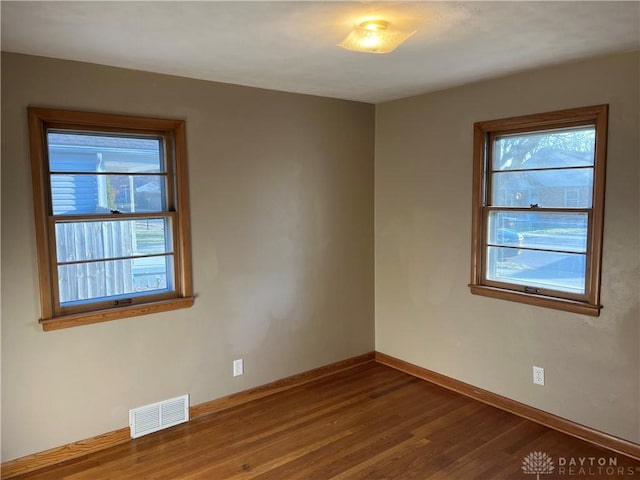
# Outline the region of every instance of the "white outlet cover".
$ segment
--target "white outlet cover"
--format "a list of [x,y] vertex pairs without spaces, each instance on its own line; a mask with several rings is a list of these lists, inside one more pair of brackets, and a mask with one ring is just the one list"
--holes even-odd
[[243,364],[243,359],[238,359],[233,361],[233,374],[234,376],[238,376],[243,375],[244,371]]
[[544,368],[535,366],[533,366],[533,383],[535,384],[544,386],[545,382],[544,375]]

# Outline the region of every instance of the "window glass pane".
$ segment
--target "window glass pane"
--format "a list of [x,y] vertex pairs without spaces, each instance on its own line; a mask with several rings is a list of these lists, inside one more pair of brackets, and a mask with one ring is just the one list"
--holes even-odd
[[537,288],[543,288],[578,294],[584,294],[585,288],[586,256],[582,254],[570,253],[561,253],[533,250],[519,250],[497,247],[488,247],[487,264],[487,279],[494,281],[510,283]]
[[157,257],[145,257],[132,260],[133,278],[133,285],[136,292],[145,292],[154,290],[173,289],[173,256],[161,256]]
[[595,127],[589,126],[579,128],[500,136],[496,138],[493,147],[493,153],[492,170],[498,170],[555,168],[589,166],[594,165],[595,137]]
[[158,212],[167,210],[166,201],[166,177],[158,175],[109,175],[81,174],[50,174],[53,209],[53,215],[92,214],[103,214],[115,210],[123,213],[134,212]]
[[514,172],[496,172],[491,175],[492,186],[491,199],[491,206],[506,206],[528,207],[532,204],[537,204],[541,207],[554,208],[590,208],[592,204],[593,186],[593,168],[577,168],[575,169]]
[[156,218],[149,219],[70,222],[59,223],[55,225],[57,259],[59,263],[118,258],[123,257],[171,253],[170,225],[170,219]]
[[522,212],[502,212],[490,211],[488,221],[488,243],[495,246],[517,246],[523,248],[528,248],[585,253],[587,245],[588,217],[587,213]]
[[58,266],[60,304],[79,301],[108,299],[112,297],[151,293],[155,291],[164,291],[172,289],[172,277],[173,267],[172,256],[156,256],[143,258],[120,260],[110,260],[97,262],[62,265]]
[[160,173],[165,171],[161,138],[156,138],[108,135],[102,135],[75,133],[47,132],[50,172],[106,172],[129,173]]

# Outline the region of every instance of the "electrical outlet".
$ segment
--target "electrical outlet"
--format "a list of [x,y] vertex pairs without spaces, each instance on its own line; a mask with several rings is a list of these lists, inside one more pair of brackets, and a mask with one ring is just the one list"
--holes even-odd
[[533,383],[535,384],[544,386],[545,382],[544,377],[544,368],[535,366],[533,366]]
[[244,372],[243,359],[238,359],[233,361],[233,377],[243,375]]

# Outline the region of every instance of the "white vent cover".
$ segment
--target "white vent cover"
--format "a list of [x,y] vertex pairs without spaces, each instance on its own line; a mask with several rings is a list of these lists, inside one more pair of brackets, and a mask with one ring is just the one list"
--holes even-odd
[[170,427],[185,422],[189,421],[189,395],[182,396],[133,409],[129,411],[129,421],[131,438],[135,438]]

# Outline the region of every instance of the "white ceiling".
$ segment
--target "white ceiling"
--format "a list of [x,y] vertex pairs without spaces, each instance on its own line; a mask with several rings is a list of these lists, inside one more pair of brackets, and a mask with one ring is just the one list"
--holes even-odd
[[[4,51],[75,60],[257,87],[377,103],[532,68],[615,52],[640,49],[640,2],[581,2],[359,2],[307,1],[155,2],[105,2],[83,1],[61,2],[1,1],[1,44]],[[353,25],[371,17],[383,17],[393,24],[418,30],[406,43],[390,54],[363,54],[344,50],[336,46],[347,34]]]

